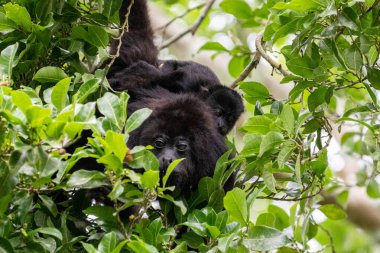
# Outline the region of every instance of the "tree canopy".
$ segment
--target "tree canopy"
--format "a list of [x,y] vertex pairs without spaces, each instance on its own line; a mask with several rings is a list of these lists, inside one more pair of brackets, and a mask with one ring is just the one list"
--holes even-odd
[[[127,147],[128,134],[141,125],[150,114],[150,109],[142,109],[127,117],[126,108],[129,97],[127,92],[112,92],[105,76],[113,61],[103,66],[104,60],[118,57],[107,52],[111,40],[120,40],[120,34],[129,28],[119,23],[118,13],[122,0],[0,0],[0,252],[186,252],[191,249],[203,252],[372,252],[379,250],[378,235],[380,220],[375,200],[380,198],[379,100],[380,80],[380,0],[312,0],[158,0],[148,2],[168,17],[168,23],[156,29],[163,55],[175,54],[174,46],[187,36],[199,37],[206,41],[194,53],[207,55],[228,71],[231,82],[223,82],[242,93],[246,106],[244,119],[229,136],[230,150],[218,160],[214,176],[203,178],[190,199],[171,196],[172,188],[165,185],[168,176],[179,161],[173,161],[160,185],[158,161],[150,151],[151,147]],[[91,157],[104,166],[104,170],[70,170],[82,157]],[[66,153],[66,147],[77,140],[86,128],[94,132],[86,145],[71,154]],[[82,211],[88,190],[103,196],[107,204],[87,203],[91,206]],[[225,193],[222,186],[232,171],[238,171],[235,188]],[[139,209],[138,215],[125,217],[122,212],[133,206]],[[273,88],[288,91],[283,97],[277,97]],[[175,25],[175,33],[168,36],[166,30]],[[179,227],[186,231],[176,238]],[[237,154],[229,159],[231,151]],[[263,67],[259,74],[256,67]],[[344,161],[337,165],[338,158]]]

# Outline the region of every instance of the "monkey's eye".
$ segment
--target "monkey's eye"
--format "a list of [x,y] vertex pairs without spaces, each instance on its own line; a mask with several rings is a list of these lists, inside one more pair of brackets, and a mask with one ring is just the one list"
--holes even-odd
[[154,147],[159,149],[164,148],[166,144],[164,140],[165,139],[159,138],[157,139],[156,139],[154,143]]
[[176,149],[180,152],[183,152],[187,150],[188,146],[186,143],[180,143],[176,145]]

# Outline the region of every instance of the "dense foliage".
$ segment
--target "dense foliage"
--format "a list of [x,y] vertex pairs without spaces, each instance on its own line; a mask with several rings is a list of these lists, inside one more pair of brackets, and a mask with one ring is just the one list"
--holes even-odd
[[[229,153],[220,158],[213,178],[202,178],[196,192],[188,199],[170,196],[171,188],[164,184],[178,161],[173,162],[159,186],[158,162],[148,147],[126,147],[128,134],[139,126],[150,114],[149,109],[142,109],[126,118],[127,92],[115,93],[110,90],[105,76],[108,66],[100,68],[103,61],[110,57],[107,52],[108,42],[119,37],[118,10],[122,0],[18,0],[2,1],[0,9],[0,245],[0,252],[185,252],[191,248],[204,252],[246,252],[259,251],[288,252],[310,252],[318,250],[325,252],[371,252],[372,239],[345,221],[347,201],[349,195],[348,186],[337,179],[328,166],[328,147],[335,132],[349,122],[354,130],[345,132],[339,141],[346,152],[356,158],[365,157],[357,176],[357,186],[364,187],[371,198],[380,198],[379,173],[379,157],[378,91],[380,87],[379,53],[380,49],[380,6],[377,0],[350,1],[340,0],[287,0],[223,0],[213,5],[208,17],[203,22],[198,33],[210,39],[199,50],[231,55],[228,67],[231,76],[237,79],[254,56],[246,40],[252,32],[263,35],[261,61],[271,56],[273,69],[282,75],[281,83],[294,83],[287,100],[277,101],[264,85],[249,77],[238,84],[247,104],[246,120],[240,130],[242,141],[236,135],[229,138],[241,144],[234,159],[228,161]],[[206,29],[213,15],[224,15],[231,21],[220,32],[233,38],[233,49],[209,38],[215,33]],[[156,2],[160,6],[169,6],[168,15],[179,16],[178,10],[185,10],[204,1],[167,0]],[[105,166],[104,170],[71,170],[78,158],[92,157]],[[76,140],[86,128],[94,131],[87,144],[70,155],[64,149]],[[233,169],[239,171],[235,189],[225,193],[221,186]],[[200,5],[183,18],[190,26],[202,11]],[[133,205],[139,209],[139,215],[126,217],[125,210]],[[104,197],[106,205],[99,205],[90,198],[90,194]],[[185,231],[179,238],[174,235],[181,226]],[[333,203],[324,201],[326,196],[334,196]],[[261,212],[251,211],[261,206]],[[275,58],[284,65],[276,65]],[[157,199],[162,209],[157,209]]]

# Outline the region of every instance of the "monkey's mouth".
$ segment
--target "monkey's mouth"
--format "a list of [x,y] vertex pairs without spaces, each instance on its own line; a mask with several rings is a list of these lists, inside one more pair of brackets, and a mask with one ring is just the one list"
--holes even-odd
[[[175,186],[176,190],[178,189],[182,190],[185,188],[190,187],[189,178],[189,174],[188,174],[186,169],[182,168],[180,168],[177,166],[171,173],[166,183],[166,186]],[[167,171],[167,167],[161,167],[161,165],[159,169],[160,173],[160,184],[162,187],[163,183],[162,180],[165,175]]]

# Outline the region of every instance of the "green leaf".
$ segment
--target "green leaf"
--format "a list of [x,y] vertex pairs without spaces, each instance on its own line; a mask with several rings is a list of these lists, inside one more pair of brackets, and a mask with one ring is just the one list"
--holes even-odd
[[134,112],[127,120],[124,131],[125,133],[129,133],[136,129],[137,128],[151,115],[152,111],[152,110],[147,108],[143,108]]
[[275,222],[274,227],[280,230],[282,230],[290,226],[289,217],[287,213],[281,208],[275,205],[269,205],[268,208],[268,212],[274,215],[275,217]]
[[288,22],[280,27],[275,33],[273,38],[272,41],[274,43],[279,39],[284,37],[297,30],[300,19],[298,18],[294,18]]
[[36,106],[32,106],[27,109],[25,114],[28,121],[30,125],[30,127],[36,128],[41,126],[46,123],[45,121],[49,118],[51,114],[51,110],[47,108],[43,108]]
[[28,108],[29,108],[32,106],[32,102],[29,96],[24,92],[17,90],[16,91],[12,91],[11,95],[12,97],[12,102],[25,114]]
[[235,188],[231,191],[227,192],[227,193],[223,200],[224,206],[230,216],[230,219],[234,221],[238,221],[243,226],[247,225],[248,221],[248,209],[246,199],[246,195],[244,191],[238,188]]
[[322,126],[321,122],[317,119],[316,118],[312,118],[312,119],[308,121],[305,125],[303,132],[305,134],[313,133],[314,132],[321,128]]
[[64,71],[60,68],[51,66],[47,66],[40,69],[37,72],[33,77],[33,80],[43,83],[56,83],[63,79],[67,77],[67,76]]
[[335,204],[327,204],[317,208],[321,211],[330,219],[335,220],[345,219],[347,216],[345,212],[340,207]]
[[175,248],[168,252],[171,253],[181,253],[188,252],[187,243],[184,241],[178,244],[177,245]]
[[274,227],[276,218],[273,214],[269,213],[263,213],[259,215],[256,221],[256,225],[259,226],[261,226]]
[[380,90],[380,70],[376,68],[367,68],[368,72],[368,79],[374,89]]
[[0,12],[0,31],[11,30],[17,29],[17,24],[10,19],[8,19],[4,13]]
[[295,132],[295,118],[294,116],[292,107],[288,105],[284,105],[284,106],[280,115],[280,118],[286,131],[288,132],[290,136],[293,136]]
[[99,163],[103,164],[107,167],[106,168],[116,172],[117,175],[120,175],[121,173],[122,166],[122,162],[116,155],[112,154],[107,154],[100,157],[100,158],[96,160],[98,164]]
[[374,198],[380,198],[380,187],[376,180],[372,179],[373,180],[370,180],[367,186],[366,190],[369,197]]
[[292,10],[299,12],[305,12],[318,9],[322,9],[326,7],[326,2],[323,0],[314,0],[310,1],[298,0],[293,0],[287,3],[281,2],[276,3],[273,7],[275,9],[283,10],[287,9]]
[[257,155],[260,151],[260,145],[262,140],[262,136],[261,135],[251,134],[246,134],[244,137],[244,142],[245,144],[241,152],[240,151],[240,156],[244,156],[242,157]]
[[90,36],[88,39],[90,43],[91,44],[97,47],[101,47],[105,48],[108,46],[109,42],[109,37],[107,33],[104,29],[103,27],[91,25],[91,26],[88,27],[88,35]]
[[328,88],[329,87],[323,86],[312,92],[312,93],[308,98],[308,104],[309,110],[310,112],[314,112],[316,108],[326,102],[326,95]]
[[363,121],[352,118],[344,117],[341,118],[336,121],[338,122],[345,121],[349,121],[356,122],[366,127],[373,132],[374,130],[373,126],[372,126],[367,123]]
[[207,223],[206,225],[206,229],[207,227],[208,232],[211,236],[214,240],[215,239],[219,236],[221,232],[220,231],[217,227],[208,225]]
[[83,211],[84,214],[96,216],[96,219],[99,219],[108,223],[116,222],[114,215],[115,210],[113,207],[107,206],[91,206],[84,210]]
[[306,81],[301,81],[290,91],[289,96],[290,100],[293,101],[297,99],[300,95],[303,92],[307,89],[314,86],[315,84],[314,82]]
[[220,51],[228,52],[228,51],[223,45],[218,42],[209,42],[211,41],[207,42],[199,49],[199,51],[203,50],[207,50]]
[[235,78],[237,78],[244,69],[247,64],[246,65],[246,60],[249,59],[245,56],[233,56],[230,61],[228,65],[228,69],[231,76]]
[[49,17],[51,17],[51,12],[53,8],[53,0],[40,0],[36,5],[36,15],[40,21],[40,25],[47,25],[47,24],[49,21]]
[[262,176],[265,184],[268,189],[269,190],[274,193],[277,193],[276,186],[276,181],[272,173],[268,172],[269,171],[264,171]]
[[177,165],[185,159],[186,158],[181,158],[183,159],[178,159],[173,161],[169,166],[167,169],[165,174],[162,180],[163,182],[163,187],[167,186],[166,185],[166,183],[170,175]]
[[246,123],[243,125],[242,129],[248,132],[249,133],[263,134],[267,134],[271,129],[271,124],[273,123],[272,119],[262,115],[258,115],[260,116],[254,116],[248,119]]
[[362,67],[363,61],[362,56],[360,50],[356,44],[354,44],[349,47],[344,56],[345,57],[345,61],[347,64],[347,66],[354,70],[358,73],[360,72]]
[[277,147],[284,141],[284,138],[282,134],[278,132],[271,131],[264,136],[260,145],[260,150],[259,157],[261,157],[264,153]]
[[310,67],[310,60],[305,56],[302,57],[298,55],[293,55],[293,57],[291,59],[287,60],[286,64],[289,70],[295,74],[302,76],[302,77],[311,78],[313,77],[313,73],[314,69],[311,65]]
[[227,13],[229,13],[235,16],[236,18],[241,19],[249,19],[253,17],[253,13],[249,5],[245,1],[241,0],[224,0],[220,5],[221,9]]
[[39,195],[39,197],[43,203],[45,207],[49,210],[51,214],[55,217],[57,216],[58,212],[57,208],[54,201],[48,196],[44,195]]
[[98,253],[96,249],[93,245],[87,243],[81,242],[82,246],[83,246],[87,253]]
[[21,6],[17,4],[8,3],[3,6],[6,13],[7,18],[8,18],[24,29],[29,32],[31,31],[32,25],[31,18],[26,8]]
[[60,81],[53,87],[51,95],[51,100],[53,105],[60,111],[66,106],[66,101],[67,95],[69,88],[71,80],[70,76]]
[[0,252],[5,253],[13,253],[14,251],[11,243],[6,239],[2,237],[0,237]]
[[268,251],[276,249],[285,246],[292,242],[285,234],[280,231],[276,229],[264,226],[255,226],[248,231],[248,239],[243,239],[243,243],[251,252],[256,251]]
[[202,197],[204,199],[208,200],[212,194],[214,192],[220,188],[218,183],[213,178],[207,177],[205,177],[200,180],[198,185],[199,193]]
[[127,240],[125,240],[121,242],[117,245],[118,246],[114,248],[111,252],[112,253],[120,253],[121,250],[125,248],[125,246],[124,248],[125,244],[129,241]]
[[110,0],[108,1],[104,1],[104,4],[102,14],[108,18],[112,17],[114,14],[118,12],[121,6],[122,2],[122,0]]
[[94,25],[90,25],[88,26],[78,26],[73,28],[71,36],[76,39],[80,39],[96,47],[102,47],[104,48],[108,46],[109,42],[109,37],[107,33],[104,29],[105,28],[98,26]]
[[38,228],[30,232],[33,233],[40,233],[53,236],[60,240],[63,240],[63,238],[62,234],[58,229],[50,227],[41,227],[43,228]]
[[106,176],[102,173],[98,171],[78,170],[73,173],[67,183],[68,188],[69,187],[73,187],[88,188],[88,189],[92,188],[96,188],[105,185],[107,185]]
[[85,82],[85,83],[81,85],[77,92],[73,97],[74,98],[75,96],[77,104],[78,103],[83,103],[88,96],[94,92],[97,91],[100,86],[100,80],[96,79],[92,79]]
[[288,161],[291,155],[296,147],[296,145],[293,141],[289,140],[288,140],[284,142],[283,146],[282,146],[277,158],[278,167],[281,168],[283,168],[285,163]]
[[110,253],[116,246],[116,234],[115,232],[112,232],[105,234],[100,242],[98,246],[98,252],[101,253]]
[[127,147],[124,141],[124,137],[123,134],[110,131],[107,131],[106,135],[105,140],[108,146],[119,160],[122,164],[127,153]]
[[260,83],[256,82],[244,82],[239,84],[239,88],[244,92],[244,97],[247,102],[254,105],[256,104],[256,101],[264,102],[271,97],[271,96],[268,90],[265,86]]
[[125,115],[125,111],[126,109],[123,105],[119,100],[118,96],[112,93],[108,92],[106,92],[103,96],[97,100],[97,106],[100,113],[107,117],[113,123],[117,126],[120,131],[122,127],[120,123],[120,119],[124,120],[125,120],[125,118],[123,119],[123,115]]
[[134,240],[127,243],[128,247],[132,249],[133,252],[138,253],[158,253],[158,251],[155,247],[144,242],[140,240],[138,241],[137,241]]
[[149,171],[144,172],[144,173],[141,178],[142,185],[146,188],[149,189],[153,188],[158,185],[159,181],[159,171],[147,170]]
[[1,51],[0,60],[0,73],[3,77],[4,78],[8,77],[9,81],[12,76],[12,72],[13,68],[17,65],[18,60],[15,59],[19,44],[17,43],[14,44],[7,47]]

